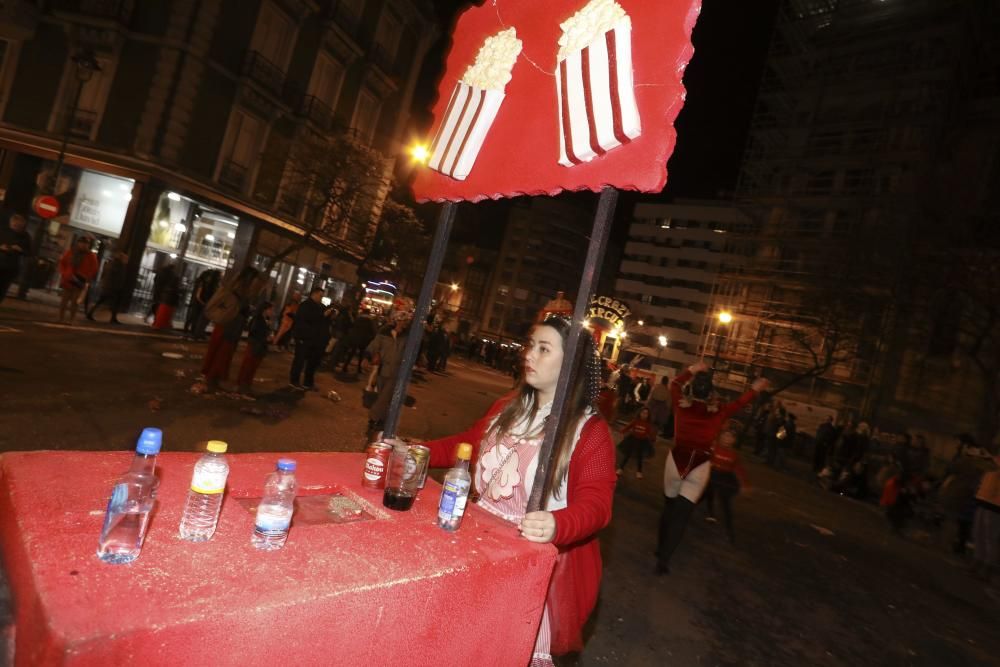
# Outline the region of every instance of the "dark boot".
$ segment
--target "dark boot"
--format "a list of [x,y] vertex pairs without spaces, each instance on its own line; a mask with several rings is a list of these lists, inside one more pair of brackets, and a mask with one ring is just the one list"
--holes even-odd
[[695,505],[685,498],[678,496],[665,508],[664,513],[661,517],[660,536],[658,554],[657,574],[669,574],[669,561],[681,540],[687,524]]

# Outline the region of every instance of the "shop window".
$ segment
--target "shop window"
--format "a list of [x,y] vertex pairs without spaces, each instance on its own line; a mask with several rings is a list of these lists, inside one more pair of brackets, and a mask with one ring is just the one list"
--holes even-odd
[[358,96],[354,114],[351,125],[358,138],[367,143],[371,143],[377,126],[380,109],[380,102],[373,94],[366,90],[361,90]]
[[115,177],[91,171],[85,170],[81,173],[77,188],[76,196],[71,209],[69,223],[74,227],[105,236],[117,238],[120,234],[132,196],[133,180]]
[[192,203],[174,193],[165,193],[159,199],[150,230],[150,234],[147,244],[149,249],[162,252],[171,255],[176,255],[181,249],[182,242],[187,232],[188,219]]
[[191,235],[186,252],[186,259],[196,261],[220,268],[226,268],[230,256],[238,223],[235,219],[227,218],[213,212],[203,211],[193,217]]

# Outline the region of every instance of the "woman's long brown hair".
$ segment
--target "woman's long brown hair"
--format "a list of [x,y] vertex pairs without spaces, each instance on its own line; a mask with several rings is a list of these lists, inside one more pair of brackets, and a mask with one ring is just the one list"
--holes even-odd
[[[573,367],[577,371],[568,401],[570,408],[569,419],[561,424],[555,446],[554,465],[550,468],[544,491],[543,498],[547,501],[555,488],[556,498],[567,474],[577,428],[581,419],[585,418],[588,407],[592,407],[593,390],[599,385],[599,364],[596,378],[592,358],[595,354],[592,336],[585,330],[581,328],[577,333],[581,338],[578,345]],[[513,397],[504,407],[491,427],[487,431],[486,436],[498,439],[524,420],[528,425],[534,421],[539,407],[537,403],[537,391],[526,382],[522,372],[518,385],[512,393]],[[559,332],[564,351],[568,337],[574,331],[571,323],[567,318],[551,317],[536,326],[547,326]]]

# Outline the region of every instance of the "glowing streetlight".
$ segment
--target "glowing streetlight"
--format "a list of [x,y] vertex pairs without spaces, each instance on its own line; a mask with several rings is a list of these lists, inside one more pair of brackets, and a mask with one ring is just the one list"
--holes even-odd
[[638,320],[637,324],[640,326],[644,326],[644,321],[642,320]]
[[726,325],[732,322],[733,317],[731,312],[727,310],[722,310],[718,315],[718,320],[721,324]]
[[430,151],[426,144],[416,144],[411,146],[409,150],[410,155],[414,162],[422,164],[426,164],[430,157]]
[[661,348],[666,347],[668,343],[668,338],[664,335],[660,335],[658,339],[658,342]]
[[458,290],[459,288],[459,284],[457,283],[452,283],[450,286],[450,287],[453,292]]

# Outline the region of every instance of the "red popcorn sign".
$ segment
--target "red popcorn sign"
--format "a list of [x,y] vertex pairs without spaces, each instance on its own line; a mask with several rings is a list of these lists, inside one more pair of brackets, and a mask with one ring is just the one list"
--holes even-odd
[[418,201],[469,201],[525,195],[554,195],[566,190],[600,190],[606,186],[658,193],[667,182],[666,164],[676,140],[673,122],[684,103],[683,72],[693,52],[690,36],[700,8],[700,0],[488,0],[482,5],[468,9],[458,17],[435,108],[428,165],[421,167],[413,186]]

